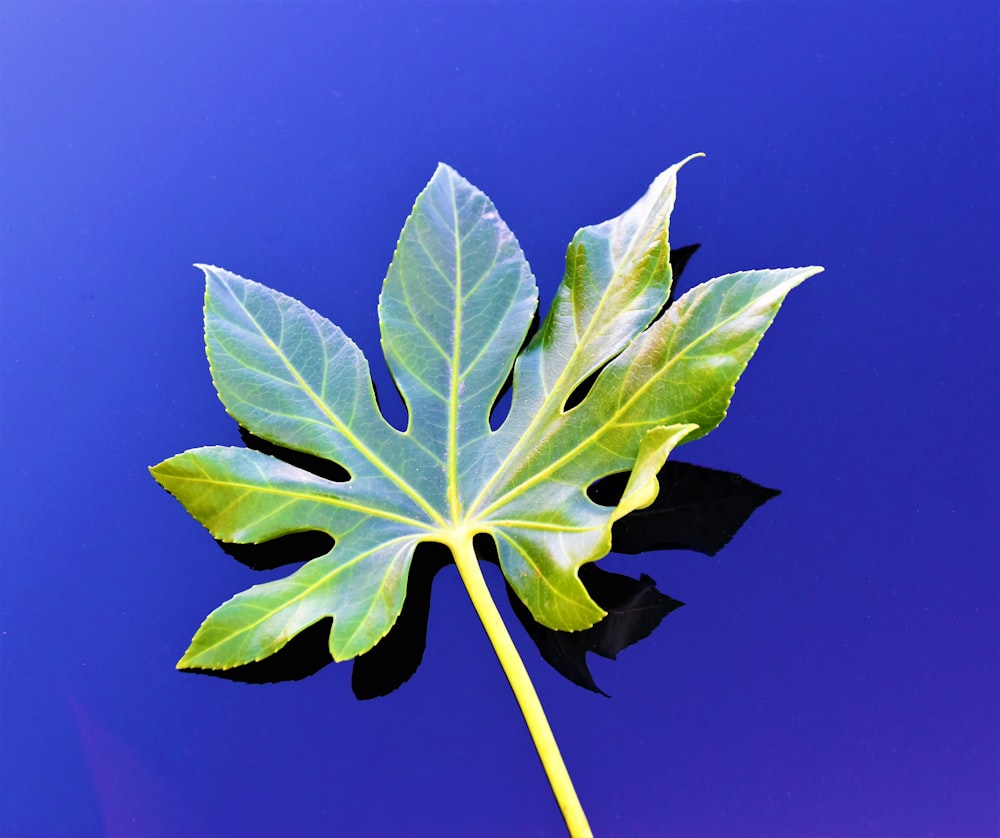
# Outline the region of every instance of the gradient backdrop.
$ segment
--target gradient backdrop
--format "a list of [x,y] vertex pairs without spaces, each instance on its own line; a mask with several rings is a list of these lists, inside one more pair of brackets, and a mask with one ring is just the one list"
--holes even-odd
[[715,559],[681,551],[606,559],[605,568],[654,577],[663,591],[686,602],[645,642],[591,668],[610,700],[570,685],[542,662],[519,626],[512,626],[599,836],[989,836],[1000,830],[1000,700],[998,606],[998,188],[1000,184],[1000,13],[995,2],[338,3],[64,2],[5,0],[0,6],[0,244],[2,319],[1,833],[5,836],[561,835],[561,820],[501,670],[451,567],[436,580],[425,664],[403,689],[375,702],[353,699],[349,665],[331,665],[304,682],[254,686],[176,672],[173,665],[204,615],[253,580],[147,475],[147,466],[191,446],[239,441],[212,388],[201,344],[202,275],[190,264],[211,261],[300,298],[344,327],[368,353],[381,394],[392,393],[377,344],[376,298],[401,225],[438,160],[447,161],[491,196],[521,242],[548,302],[573,230],[622,212],[663,168],[697,150],[709,155],[683,169],[672,240],[703,243],[683,278],[686,285],[741,268],[824,264],[828,271],[792,294],[749,368],[722,428],[677,455],[781,490]]

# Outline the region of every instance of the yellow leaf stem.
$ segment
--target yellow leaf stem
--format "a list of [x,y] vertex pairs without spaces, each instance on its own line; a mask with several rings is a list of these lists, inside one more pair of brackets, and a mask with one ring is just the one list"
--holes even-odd
[[592,832],[569,775],[537,694],[521,658],[488,589],[474,550],[471,532],[457,531],[448,542],[461,577],[517,700],[554,794],[572,838],[591,838]]

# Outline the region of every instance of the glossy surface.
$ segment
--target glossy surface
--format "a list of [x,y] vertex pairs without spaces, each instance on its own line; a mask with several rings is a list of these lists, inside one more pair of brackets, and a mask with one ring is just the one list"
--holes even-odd
[[[145,466],[196,444],[241,444],[213,392],[201,346],[202,276],[189,264],[212,260],[311,303],[378,358],[377,295],[401,221],[439,159],[486,191],[517,235],[547,304],[562,273],[565,243],[577,228],[628,207],[656,172],[695,149],[709,155],[685,168],[671,233],[675,244],[702,242],[682,278],[685,287],[737,268],[823,263],[828,271],[792,294],[740,384],[727,420],[714,434],[682,448],[682,458],[781,489],[714,559],[679,551],[609,558],[607,569],[653,576],[662,592],[685,602],[647,640],[590,667],[610,701],[565,681],[536,656],[522,628],[510,621],[596,833],[695,836],[991,835],[998,825],[997,423],[998,13],[995,3],[762,3],[534,4],[378,4],[12,3],[0,5],[0,345],[3,459],[0,546],[0,830],[5,835],[561,835],[561,822],[517,710],[453,568],[437,574],[424,665],[388,698],[356,702],[347,666],[333,664],[301,682],[256,686],[175,672],[174,664],[204,613],[260,576],[226,556],[149,478]],[[404,415],[383,367],[372,364],[381,400],[397,425]],[[499,600],[499,573],[485,570]]]

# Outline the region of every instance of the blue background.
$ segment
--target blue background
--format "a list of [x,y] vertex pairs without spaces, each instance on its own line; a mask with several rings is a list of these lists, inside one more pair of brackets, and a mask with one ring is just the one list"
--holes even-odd
[[512,626],[598,835],[745,836],[990,836],[1000,828],[1000,632],[998,628],[998,189],[1000,181],[1000,13],[995,2],[328,3],[69,3],[5,1],[0,7],[0,256],[2,271],[2,712],[0,830],[6,836],[560,835],[562,823],[509,690],[452,567],[437,577],[425,662],[412,681],[387,698],[361,703],[352,698],[349,665],[331,665],[306,681],[257,687],[174,671],[174,664],[207,611],[254,581],[147,475],[146,466],[192,446],[239,441],[213,391],[201,343],[202,276],[190,263],[210,261],[294,295],[343,326],[368,353],[381,394],[392,392],[377,345],[376,298],[402,222],[440,159],[491,195],[530,259],[545,301],[551,300],[573,230],[623,211],[662,169],[696,150],[709,153],[682,172],[672,241],[704,244],[684,274],[686,284],[742,268],[825,264],[827,271],[792,294],[749,368],[722,428],[679,452],[678,459],[732,471],[781,490],[715,559],[679,552],[607,558],[605,568],[655,577],[662,591],[686,602],[649,640],[591,668],[610,700],[570,685],[541,661],[519,625]]

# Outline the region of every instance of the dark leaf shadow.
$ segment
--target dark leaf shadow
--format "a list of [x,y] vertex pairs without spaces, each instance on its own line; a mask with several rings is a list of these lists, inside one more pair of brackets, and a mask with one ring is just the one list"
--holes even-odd
[[570,681],[589,690],[608,696],[595,682],[586,663],[586,653],[590,652],[615,661],[618,652],[647,637],[659,626],[663,618],[684,603],[663,594],[656,589],[654,580],[644,573],[637,579],[606,571],[592,563],[581,567],[579,576],[594,600],[608,613],[597,625],[580,632],[567,632],[552,630],[536,622],[511,587],[507,586],[508,597],[514,612],[539,650],[544,660]]
[[[757,508],[781,492],[763,487],[736,474],[706,468],[681,462],[667,461],[657,476],[659,491],[657,498],[649,507],[635,511],[616,522],[612,529],[612,549],[618,553],[637,554],[652,550],[688,549],[713,557],[726,545]],[[588,494],[597,504],[616,505],[627,483],[628,474],[615,474],[589,487]]]
[[[627,515],[612,528],[612,551],[632,554],[657,549],[688,549],[712,556],[731,539],[756,508],[779,493],[734,474],[669,460],[659,474],[660,494],[652,506]],[[588,651],[614,660],[619,652],[649,635],[682,603],[658,591],[652,578],[644,573],[636,579],[589,564],[582,566],[579,576],[590,594],[609,614],[592,628],[581,632],[553,631],[536,622],[508,585],[508,595],[515,613],[545,660],[572,683],[602,694],[585,663]],[[445,546],[425,543],[418,548],[411,565],[402,612],[390,631],[371,651],[353,660],[352,689],[359,700],[387,695],[410,679],[419,667],[425,648],[433,581],[439,570],[453,562]],[[237,681],[260,683],[302,679],[332,662],[327,645],[330,621],[326,619],[312,625],[267,659],[227,670],[190,670]],[[274,567],[310,558],[295,548],[310,544],[304,536],[312,536],[316,546],[329,535],[306,532],[255,545],[221,545],[249,567]],[[624,488],[624,480],[617,474],[591,487],[590,493],[597,502],[613,503]],[[481,560],[497,563],[493,539],[479,537],[474,544]]]

